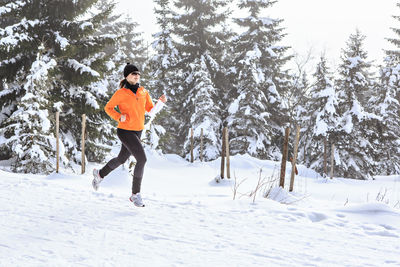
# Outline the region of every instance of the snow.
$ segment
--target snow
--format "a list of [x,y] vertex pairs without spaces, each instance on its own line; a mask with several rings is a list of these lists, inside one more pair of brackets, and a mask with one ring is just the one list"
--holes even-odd
[[48,160],[48,159],[45,154],[42,150],[40,146],[35,144],[35,146],[34,144],[29,152],[30,152],[32,158],[36,158],[40,159],[40,163],[41,162]]
[[29,27],[33,27],[40,23],[39,19],[33,20],[28,20],[24,17],[20,22],[10,26],[5,27],[4,29],[0,29],[0,45],[4,45],[13,46],[17,45],[19,41],[27,41],[31,39],[26,33],[21,33],[21,34],[15,31],[17,29],[21,28],[28,29]]
[[357,57],[348,57],[347,59],[350,63],[348,67],[349,69],[356,68],[360,62],[363,62],[363,59],[359,56],[355,56]]
[[344,119],[345,125],[344,124],[343,129],[346,133],[350,134],[352,132],[353,128],[352,116],[351,115],[347,113],[345,117],[344,115]]
[[49,119],[48,119],[49,117],[48,110],[38,110],[38,114],[41,121],[41,124],[43,132],[49,132],[51,127],[51,123]]
[[259,23],[259,22],[265,27],[269,26],[273,24],[277,23],[277,21],[276,19],[272,19],[267,17],[258,17],[248,16],[250,17],[242,18],[237,18],[238,21],[244,23],[242,22],[247,22],[249,21],[253,23]]
[[100,77],[100,74],[96,71],[85,65],[78,62],[77,60],[73,59],[68,59],[67,61],[70,67],[71,67],[76,70],[75,71],[80,72],[80,74],[87,73],[91,74],[91,75],[96,77]]
[[85,30],[85,28],[89,27],[93,27],[93,24],[90,22],[83,22],[80,26],[81,29],[84,30]]
[[0,8],[0,15],[2,15],[12,11],[12,10],[16,9],[20,7],[22,7],[27,3],[25,3],[22,1],[14,1],[16,2],[11,2],[1,7]]
[[244,94],[241,94],[238,98],[234,99],[232,103],[230,105],[228,109],[229,114],[235,114],[239,109],[239,104],[240,100],[244,98]]
[[[148,149],[142,192],[146,208],[135,208],[128,200],[131,184],[131,179],[127,169],[117,168],[103,182],[98,192],[94,192],[91,187],[91,170],[102,166],[92,163],[88,164],[86,174],[79,175],[80,167],[75,165],[76,173],[69,173],[65,170],[58,174],[45,175],[17,174],[0,169],[0,266],[120,266],[124,265],[147,266],[399,266],[400,232],[400,176],[384,176],[366,181],[336,178],[331,180],[321,178],[311,170],[299,165],[293,193],[276,186],[279,162],[255,159],[247,155],[238,155],[231,157],[231,179],[224,179],[217,183],[214,178],[219,175],[220,159],[208,163],[196,162],[192,164],[175,155],[161,155]],[[260,177],[268,186],[263,190],[252,194]],[[234,201],[232,192],[236,181],[241,183]],[[116,155],[120,147],[116,147],[106,160]],[[1,169],[7,169],[7,162],[0,162]],[[289,183],[290,167],[285,178]],[[266,191],[269,197],[262,197]]]
[[[36,88],[38,86],[34,83],[36,82],[45,81],[47,78],[49,70],[53,69],[57,64],[57,62],[53,59],[46,55],[41,56],[40,54],[37,54],[37,59],[33,62],[31,66],[30,73],[27,77],[26,79],[27,81],[24,85],[25,90],[29,91],[30,90],[34,90],[35,86]],[[31,94],[31,97],[38,97],[32,94]]]
[[60,101],[55,103],[54,102],[53,106],[57,111],[61,111],[64,104],[64,103]]
[[314,132],[316,136],[322,135],[325,136],[329,129],[328,124],[324,121],[320,119],[320,116],[317,117],[317,118]]
[[56,42],[59,43],[61,50],[65,50],[66,48],[69,44],[68,39],[67,40],[64,36],[63,38],[57,30],[56,32],[53,33],[56,35]]
[[100,109],[100,107],[95,96],[90,92],[85,91],[84,93],[86,101],[86,104],[94,108],[95,109]]

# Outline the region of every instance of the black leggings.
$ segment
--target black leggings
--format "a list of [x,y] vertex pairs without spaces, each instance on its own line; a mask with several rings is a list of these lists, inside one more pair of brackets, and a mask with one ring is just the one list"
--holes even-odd
[[122,144],[121,149],[118,156],[110,160],[100,171],[100,176],[104,178],[106,176],[113,170],[122,164],[128,159],[130,155],[134,156],[136,160],[136,164],[134,170],[133,180],[132,185],[132,193],[135,194],[140,192],[141,185],[144,169],[145,164],[147,160],[143,147],[140,140],[141,135],[143,131],[133,131],[125,130],[118,128],[117,133],[118,138],[121,140]]

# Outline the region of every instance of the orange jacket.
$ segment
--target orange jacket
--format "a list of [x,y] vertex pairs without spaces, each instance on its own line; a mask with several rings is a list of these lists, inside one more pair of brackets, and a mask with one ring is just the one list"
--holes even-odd
[[[154,106],[151,98],[147,90],[146,91],[143,87],[139,87],[135,95],[130,89],[125,88],[121,88],[115,92],[105,107],[105,111],[110,117],[119,122],[118,128],[128,130],[139,131],[144,129],[145,111],[149,112]],[[125,122],[120,122],[121,114],[126,114],[126,118]],[[117,105],[121,113],[118,112],[114,109]]]

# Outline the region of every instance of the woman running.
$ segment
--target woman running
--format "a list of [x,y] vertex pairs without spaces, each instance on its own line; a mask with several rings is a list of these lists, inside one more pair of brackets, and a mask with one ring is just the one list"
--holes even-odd
[[[144,128],[145,112],[150,112],[152,109],[157,110],[166,102],[166,96],[162,95],[154,106],[148,91],[139,85],[140,73],[137,67],[128,62],[124,69],[124,78],[120,83],[120,89],[115,92],[105,107],[105,111],[110,117],[118,122],[117,135],[122,144],[118,157],[112,159],[100,170],[94,169],[93,174],[94,178],[92,182],[93,188],[97,191],[99,185],[108,174],[122,164],[132,155],[135,157],[136,161],[133,178],[132,187],[132,195],[129,200],[136,206],[144,207],[140,192],[146,158],[145,152],[141,143],[141,135]],[[118,106],[120,113],[114,109]]]

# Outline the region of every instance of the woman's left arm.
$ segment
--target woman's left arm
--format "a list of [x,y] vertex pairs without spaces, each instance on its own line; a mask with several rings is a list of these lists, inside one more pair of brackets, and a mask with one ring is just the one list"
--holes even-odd
[[[162,95],[159,99],[155,105],[154,107],[153,104],[149,111],[147,108],[147,102],[146,105],[146,110],[151,117],[153,116],[161,110],[167,100],[166,96],[164,95]],[[148,95],[149,98],[151,102],[151,99],[149,95]]]

